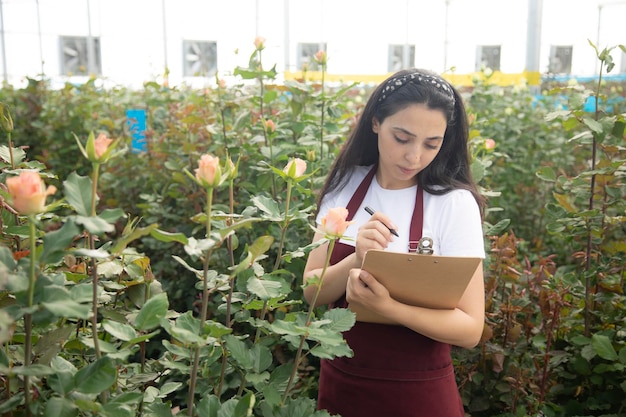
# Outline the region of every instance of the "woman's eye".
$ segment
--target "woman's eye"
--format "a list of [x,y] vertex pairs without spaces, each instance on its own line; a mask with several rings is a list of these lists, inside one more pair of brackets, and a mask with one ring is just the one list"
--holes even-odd
[[399,143],[404,144],[408,143],[408,140],[406,140],[402,139],[397,136],[395,136],[395,140]]

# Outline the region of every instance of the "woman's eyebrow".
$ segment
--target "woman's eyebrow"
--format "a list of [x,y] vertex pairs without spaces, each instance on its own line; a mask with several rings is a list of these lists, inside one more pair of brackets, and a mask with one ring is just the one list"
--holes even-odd
[[403,133],[412,137],[416,137],[417,135],[401,127],[396,126],[392,128],[394,129],[393,130],[399,131]]
[[[397,126],[391,128],[393,129],[393,130],[402,132],[403,133],[414,138],[418,136],[417,135],[401,127]],[[436,136],[425,138],[427,140],[443,140],[444,136],[439,135],[437,136]]]

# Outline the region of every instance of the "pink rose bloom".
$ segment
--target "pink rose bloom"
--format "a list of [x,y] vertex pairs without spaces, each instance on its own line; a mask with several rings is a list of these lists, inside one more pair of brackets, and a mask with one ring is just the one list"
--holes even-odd
[[268,119],[263,122],[267,131],[272,132],[276,131],[275,130],[275,124],[272,119]]
[[345,221],[348,215],[348,211],[345,207],[330,208],[328,212],[322,219],[321,222],[321,231],[328,235],[338,238],[342,236],[349,225],[353,223],[353,221]]
[[324,66],[327,62],[327,56],[325,51],[321,50],[314,55],[314,57],[315,61],[320,64]]
[[287,174],[289,175],[290,172],[293,164],[294,165],[295,163],[295,170],[294,174],[292,178],[297,178],[303,175],[306,170],[307,166],[307,162],[299,158],[295,158],[295,159],[290,160],[288,164],[285,167],[283,171]]
[[107,150],[110,145],[113,141],[113,140],[108,138],[104,133],[100,133],[97,138],[96,138],[94,143],[95,147],[95,154],[98,159],[102,157]]
[[31,171],[22,171],[19,176],[7,178],[6,182],[15,210],[22,214],[27,215],[39,213],[45,211],[45,201],[47,196],[56,193],[56,187],[51,186],[46,189],[45,183],[37,172]]
[[494,140],[490,138],[485,140],[485,148],[488,150],[492,150],[495,148],[496,144],[495,140]]
[[255,46],[257,50],[263,49],[265,45],[266,39],[263,37],[259,36],[255,38],[254,43]]
[[199,167],[195,171],[196,178],[205,186],[213,186],[219,182],[221,173],[219,163],[219,157],[213,157],[207,154],[203,154],[199,162]]

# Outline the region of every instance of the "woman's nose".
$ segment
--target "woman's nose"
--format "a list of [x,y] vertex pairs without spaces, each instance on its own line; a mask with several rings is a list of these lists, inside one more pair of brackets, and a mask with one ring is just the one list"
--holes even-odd
[[420,159],[421,153],[418,147],[413,147],[407,152],[406,157],[407,160],[412,162],[417,161]]

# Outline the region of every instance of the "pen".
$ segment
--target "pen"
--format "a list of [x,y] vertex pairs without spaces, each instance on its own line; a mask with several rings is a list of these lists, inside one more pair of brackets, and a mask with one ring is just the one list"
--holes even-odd
[[[374,215],[374,210],[367,206],[363,208],[365,209],[365,211],[371,215]],[[396,230],[391,228],[386,225],[384,226],[387,227],[391,233],[397,237],[399,237],[399,236]]]

